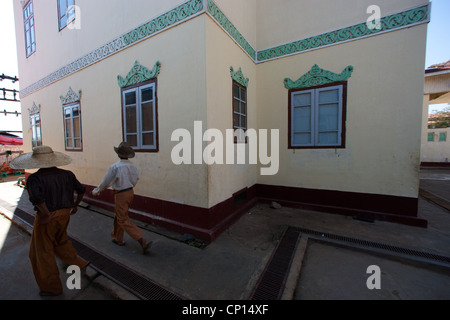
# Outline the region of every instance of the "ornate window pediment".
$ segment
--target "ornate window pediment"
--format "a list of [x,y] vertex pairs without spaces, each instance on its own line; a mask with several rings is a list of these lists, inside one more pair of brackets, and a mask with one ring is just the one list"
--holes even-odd
[[34,101],[33,104],[31,108],[28,108],[29,115],[32,116],[40,113],[41,107],[41,105],[36,105]]
[[71,87],[70,86],[68,92],[64,98],[64,96],[60,96],[60,98],[62,105],[66,105],[78,102],[80,102],[81,98],[82,91],[80,89],[78,93],[78,94],[73,91]]
[[237,72],[234,72],[234,69],[231,65],[230,70],[231,76],[233,80],[245,87],[247,88],[249,83],[249,78],[245,78],[240,67]]
[[319,85],[328,84],[336,82],[345,81],[351,77],[354,67],[349,65],[341,74],[337,74],[327,70],[321,69],[316,63],[310,71],[295,81],[288,78],[284,79],[285,87],[288,89],[295,89],[315,86]]
[[142,65],[136,60],[134,65],[126,77],[124,78],[118,74],[118,82],[120,87],[123,88],[149,80],[156,78],[160,72],[161,64],[158,60],[151,71]]

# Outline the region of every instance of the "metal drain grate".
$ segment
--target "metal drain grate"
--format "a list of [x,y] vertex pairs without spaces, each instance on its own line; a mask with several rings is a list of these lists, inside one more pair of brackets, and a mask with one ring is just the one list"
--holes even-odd
[[[69,237],[79,256],[91,262],[91,267],[101,274],[119,285],[143,300],[183,300],[180,296],[157,284],[144,276],[139,274],[127,267],[107,257],[90,247],[71,237]],[[32,226],[35,218],[28,213],[18,208],[14,211],[14,214]]]
[[370,241],[348,237],[306,229],[300,228],[296,228],[298,232],[314,236],[321,239],[325,239],[339,241],[361,246],[377,249],[385,250],[391,252],[400,254],[404,254],[416,257],[423,258],[443,263],[450,264],[450,257],[412,249],[395,246],[387,244]]
[[298,240],[300,237],[300,231],[292,227],[288,227],[276,249],[267,265],[249,299],[252,300],[277,300],[281,299],[294,255],[297,247]]
[[427,260],[450,265],[450,257],[440,255],[432,253],[421,251],[370,241],[343,236],[307,229],[296,227],[288,227],[279,244],[269,261],[254,289],[249,299],[252,300],[277,300],[281,299],[294,255],[295,253],[298,241],[302,234],[308,235],[315,239],[327,241],[333,241],[344,242],[350,245],[382,250],[398,254],[403,254],[412,257],[422,258]]
[[141,299],[146,300],[182,300],[179,296],[160,286],[144,276],[139,274],[125,266],[99,253],[95,250],[73,238],[70,238],[80,257],[91,262],[91,267],[103,275],[126,289]]

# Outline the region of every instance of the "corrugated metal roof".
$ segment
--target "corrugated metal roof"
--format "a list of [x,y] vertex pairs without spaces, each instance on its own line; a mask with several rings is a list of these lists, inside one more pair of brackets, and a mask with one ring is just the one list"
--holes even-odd
[[450,70],[450,59],[449,61],[442,63],[436,64],[429,67],[425,70],[425,73],[431,73],[443,71]]

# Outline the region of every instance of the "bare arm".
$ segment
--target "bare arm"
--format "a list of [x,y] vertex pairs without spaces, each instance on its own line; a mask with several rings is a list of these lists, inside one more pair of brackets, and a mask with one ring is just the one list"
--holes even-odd
[[77,213],[78,209],[78,207],[84,196],[84,192],[83,194],[77,194],[77,198],[76,198],[74,206],[71,211],[71,215],[73,215]]
[[40,219],[39,224],[43,225],[48,224],[51,220],[51,216],[49,211],[44,201],[40,204],[36,205],[36,206],[38,209],[39,210],[37,214],[38,214]]

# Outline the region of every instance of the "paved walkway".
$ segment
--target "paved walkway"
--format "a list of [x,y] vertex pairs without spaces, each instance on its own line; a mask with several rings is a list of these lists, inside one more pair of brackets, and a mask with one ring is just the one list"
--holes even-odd
[[[288,208],[273,209],[267,205],[260,204],[253,208],[212,243],[202,249],[182,242],[183,236],[160,228],[139,223],[146,237],[154,242],[151,253],[145,256],[140,253],[139,245],[130,238],[126,238],[126,246],[119,247],[111,243],[110,236],[112,225],[111,213],[84,205],[72,219],[69,230],[71,236],[145,277],[188,300],[248,300],[277,247],[287,226],[317,231],[321,233],[393,245],[403,248],[450,257],[450,211],[421,196],[419,200],[420,214],[428,220],[429,225],[427,229],[377,221],[369,223],[338,215]],[[394,254],[350,243],[322,239],[303,233],[295,249],[294,256],[282,298],[292,300],[299,299],[450,299],[450,266],[425,259]],[[0,278],[6,280],[1,283],[0,299],[40,299],[27,257],[30,227],[16,218],[11,221],[0,216]],[[83,291],[66,290],[58,299],[133,299],[137,298],[91,268],[89,272],[90,277],[83,280]],[[30,213],[34,212],[24,191],[13,182],[0,183],[0,211],[7,217],[12,218],[17,208]],[[450,201],[449,193],[450,171],[424,170],[421,174],[422,188],[445,203]],[[381,289],[368,290],[367,283],[370,276],[366,269],[373,264],[381,268]],[[62,270],[62,278],[67,277]]]

